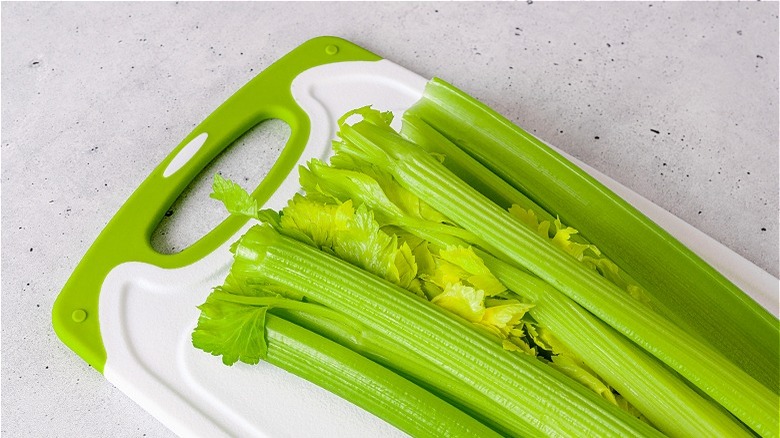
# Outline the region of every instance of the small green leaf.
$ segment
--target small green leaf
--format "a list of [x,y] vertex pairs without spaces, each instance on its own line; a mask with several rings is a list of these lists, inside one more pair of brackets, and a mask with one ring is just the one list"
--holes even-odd
[[258,307],[239,304],[216,299],[210,295],[206,302],[198,307],[201,311],[197,326],[192,335],[193,346],[216,356],[221,356],[224,364],[231,365],[238,361],[250,364],[256,364],[267,355],[267,345],[264,327],[267,307]]
[[258,208],[257,201],[247,192],[240,186],[236,183],[223,177],[217,173],[214,177],[212,188],[213,191],[210,195],[211,198],[222,201],[228,211],[232,214],[257,218]]

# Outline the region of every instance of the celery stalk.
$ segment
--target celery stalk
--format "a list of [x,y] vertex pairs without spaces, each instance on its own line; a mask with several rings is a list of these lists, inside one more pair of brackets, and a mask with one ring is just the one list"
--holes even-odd
[[544,144],[486,106],[441,80],[435,79],[428,84],[423,98],[409,112],[428,123],[502,178],[549,211],[554,212],[601,248],[613,260],[641,284],[656,300],[665,304],[662,310],[669,319],[692,328],[720,352],[774,392],[778,393],[780,337],[778,320],[692,252],[618,196]]
[[[501,425],[513,435],[532,436],[546,435],[655,436],[659,433],[646,424],[638,421],[567,377],[532,358],[507,352],[496,342],[475,331],[464,322],[422,299],[410,295],[402,289],[330,255],[280,234],[271,228],[257,226],[249,230],[235,248],[237,256],[252,263],[242,263],[243,275],[256,281],[266,281],[301,292],[309,299],[352,316],[383,337],[394,340],[403,348],[417,352],[465,385],[484,393],[493,403],[480,406],[482,416],[489,417],[498,411],[513,417],[510,424]],[[449,394],[452,388],[438,388]]]
[[[716,404],[706,400],[683,381],[677,374],[665,367],[661,363],[545,282],[481,250],[476,251],[494,275],[512,291],[534,302],[535,307],[529,312],[541,325],[551,330],[555,337],[644,414],[657,428],[670,437],[690,437],[713,436],[748,437],[752,435],[726,411]],[[468,245],[451,237],[428,232],[424,229],[409,227],[407,230],[441,247]]]
[[406,112],[403,116],[402,128],[400,132],[402,136],[421,147],[428,152],[444,156],[443,164],[455,174],[497,204],[506,209],[514,205],[519,205],[526,209],[532,208],[545,220],[551,221],[555,218],[529,198],[486,168],[426,122],[410,112]]
[[578,305],[544,282],[485,253],[480,253],[487,266],[511,290],[532,300],[535,306],[531,313],[538,322],[552,331],[557,339],[572,351],[638,409],[660,430],[671,437],[700,437],[705,436],[750,437],[750,433],[717,405],[701,397],[673,372],[664,367],[661,363]]
[[266,319],[265,326],[268,349],[266,361],[301,377],[363,408],[413,436],[496,437],[500,435],[446,402],[395,373],[331,341],[283,319],[269,315]]
[[512,262],[522,266],[565,294],[678,372],[758,433],[767,436],[777,436],[779,426],[777,416],[777,395],[720,355],[708,345],[677,329],[670,329],[667,320],[636,302],[622,298],[618,288],[565,254],[554,250],[539,236],[515,220],[506,212],[455,176],[438,161],[395,133],[362,120],[353,126],[343,125],[339,135],[344,141],[340,151],[372,163],[390,173],[400,184],[466,230],[477,235],[496,248]]
[[[491,200],[506,209],[515,205],[534,212],[540,222],[554,223],[555,217],[521,192],[516,189],[469,155],[423,120],[408,112],[404,114],[401,135],[430,153],[440,154],[445,157],[443,164],[461,179]],[[665,308],[665,304],[657,300],[653,300],[648,296],[643,296],[654,310],[668,316],[674,314]],[[592,244],[579,233],[570,236],[572,242],[588,245]],[[628,284],[638,285],[638,282],[623,270],[618,275]],[[675,324],[690,332],[695,332],[685,319],[674,319]],[[610,257],[602,251],[603,256]]]
[[[491,403],[490,399],[481,392],[464,385],[455,377],[447,373],[424,357],[411,350],[400,348],[396,342],[364,327],[353,318],[323,306],[317,306],[323,309],[322,315],[317,312],[294,310],[290,308],[275,308],[271,310],[273,314],[342,346],[400,375],[456,407],[466,415],[476,419],[483,424],[506,436],[510,432],[502,428],[502,424],[510,424],[512,420],[509,415],[501,411],[492,411],[490,416],[481,415],[479,407]],[[449,393],[457,395],[454,401],[449,394],[440,392],[437,388],[448,388]],[[322,317],[326,312],[338,313],[338,318]],[[425,412],[427,408],[423,405],[416,408],[421,412]],[[245,302],[252,302],[251,298]]]

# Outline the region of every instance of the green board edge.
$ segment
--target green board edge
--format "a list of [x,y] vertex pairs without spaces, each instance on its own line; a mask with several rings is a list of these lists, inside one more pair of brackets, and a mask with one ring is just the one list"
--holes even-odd
[[[290,126],[291,134],[279,158],[252,195],[262,204],[273,194],[287,175],[292,171],[309,140],[310,118],[294,101],[291,91],[292,81],[301,73],[316,66],[345,61],[379,61],[381,57],[339,37],[324,36],[309,40],[279,59],[241,88],[190,133],[155,169],[130,197],[100,234],[80,262],[56,299],[52,311],[52,323],[55,332],[63,342],[99,372],[103,373],[107,357],[98,320],[99,298],[103,282],[112,269],[126,262],[142,262],[169,269],[184,267],[201,259],[223,244],[245,224],[248,219],[233,216],[229,217],[191,246],[176,254],[160,254],[150,244],[151,235],[166,212],[182,192],[207,164],[236,139],[260,122],[270,119],[280,119]],[[206,142],[186,164],[170,176],[162,176],[168,165],[189,142],[204,132],[208,134]]]

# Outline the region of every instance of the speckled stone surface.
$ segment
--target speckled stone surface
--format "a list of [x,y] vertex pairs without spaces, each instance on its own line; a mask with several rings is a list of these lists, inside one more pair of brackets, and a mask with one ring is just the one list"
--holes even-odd
[[[310,37],[331,34],[346,38],[425,76],[441,76],[497,109],[532,133],[574,155],[684,219],[776,276],[778,269],[778,3],[332,3],[87,3],[2,3],[2,435],[11,437],[170,436],[170,432],[108,383],[57,340],[50,326],[50,310],[56,295],[94,238],[139,183],[197,123],[263,68]],[[226,157],[227,174],[252,185],[272,161],[286,128],[278,123],[248,139],[259,144],[246,158]],[[202,221],[177,217],[187,203],[191,211],[208,211],[207,189],[195,187],[187,199],[173,207],[169,220],[188,230]],[[172,250],[193,235],[182,235],[174,228],[158,233],[155,245]]]

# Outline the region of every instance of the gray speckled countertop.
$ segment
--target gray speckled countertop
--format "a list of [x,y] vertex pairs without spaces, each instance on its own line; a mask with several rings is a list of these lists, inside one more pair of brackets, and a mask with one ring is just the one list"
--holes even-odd
[[[497,109],[532,133],[570,153],[674,213],[774,275],[778,275],[778,3],[334,3],[2,3],[2,435],[11,437],[76,436],[169,436],[169,432],[60,343],[51,329],[50,310],[57,294],[94,238],[139,183],[197,123],[263,68],[311,36],[339,35],[425,76],[439,75]],[[258,149],[245,158],[226,157],[227,174],[253,184],[272,160],[275,148]],[[186,203],[193,212],[208,211],[207,190],[202,183],[173,208],[166,227],[190,230],[188,224],[213,224],[219,217],[180,219]],[[287,131],[278,122],[242,141],[277,144]],[[193,238],[173,228],[158,233],[155,244],[165,251]]]

